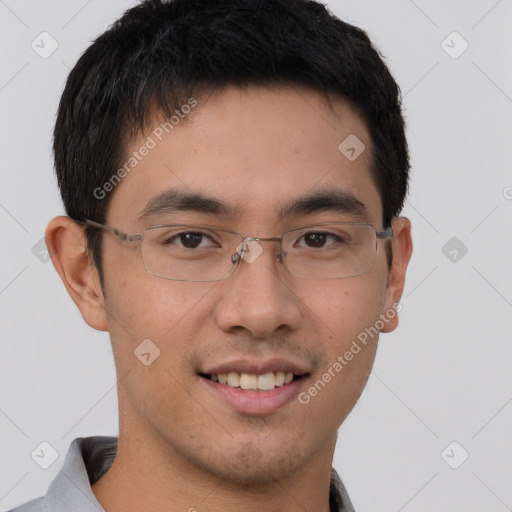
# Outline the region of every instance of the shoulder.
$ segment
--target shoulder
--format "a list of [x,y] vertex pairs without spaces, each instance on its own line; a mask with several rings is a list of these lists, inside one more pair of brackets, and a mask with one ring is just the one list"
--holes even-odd
[[73,510],[96,512],[103,510],[92,492],[91,485],[103,475],[109,468],[116,454],[117,448],[117,437],[94,436],[82,438],[76,438],[71,443],[62,468],[51,483],[45,496],[33,499],[10,510],[9,512],[66,512]]
[[44,502],[43,496],[32,500],[24,504],[20,505],[13,509],[6,512],[50,512],[47,506]]

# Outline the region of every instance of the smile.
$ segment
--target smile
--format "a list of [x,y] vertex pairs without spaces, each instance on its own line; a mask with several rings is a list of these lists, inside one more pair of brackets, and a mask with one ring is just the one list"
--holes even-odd
[[231,371],[226,373],[212,374],[203,376],[210,379],[215,382],[239,389],[253,391],[269,391],[290,383],[295,379],[301,378],[301,375],[295,375],[291,372],[278,371],[274,372],[269,372],[261,374],[241,373],[235,371]]
[[309,374],[305,373],[298,374],[288,371],[277,370],[275,371],[263,370],[259,373],[251,373],[240,371],[228,371],[224,368],[221,373],[199,373],[200,380],[206,385],[207,392],[212,394],[215,399],[227,405],[239,413],[249,415],[268,415],[276,412],[287,404],[294,404],[298,395],[307,385]]

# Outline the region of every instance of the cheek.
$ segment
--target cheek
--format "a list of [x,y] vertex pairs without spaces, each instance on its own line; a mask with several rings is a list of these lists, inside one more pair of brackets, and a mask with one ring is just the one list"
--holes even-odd
[[[351,409],[364,388],[372,367],[377,347],[378,334],[375,330],[375,325],[381,314],[384,301],[385,279],[382,273],[372,272],[366,275],[345,280],[325,282],[321,290],[312,290],[308,293],[303,294],[303,301],[310,313],[311,323],[315,325],[317,336],[317,343],[321,344],[324,355],[323,366],[316,372],[312,387],[307,392],[310,398],[314,397],[318,407],[330,410],[333,415],[346,415]],[[336,408],[331,407],[335,402]]]
[[305,307],[305,312],[309,312],[312,323],[322,330],[338,349],[342,349],[344,345],[366,328],[375,323],[382,311],[385,295],[385,279],[375,272],[366,275],[344,280],[332,280],[321,283],[315,283],[314,287],[300,293],[302,303]]
[[[158,411],[173,411],[172,417],[174,422],[190,408],[190,396],[183,389],[191,389],[193,383],[187,355],[200,339],[199,332],[204,326],[202,319],[207,317],[206,300],[200,301],[208,293],[213,284],[200,285],[191,290],[190,284],[168,281],[145,274],[139,275],[132,272],[128,280],[123,280],[121,268],[111,274],[107,290],[107,305],[109,312],[109,329],[118,376],[122,376],[124,392],[139,414],[149,419],[161,417],[162,421],[167,421],[168,414],[162,414]],[[173,426],[166,423],[165,428],[171,431]]]
[[195,305],[211,287],[211,283],[205,283],[209,286],[196,285],[194,289],[190,283],[167,280],[149,274],[145,271],[138,247],[126,249],[110,247],[106,254],[110,254],[110,258],[104,258],[104,266],[106,297],[109,312],[128,333],[138,337],[151,335],[160,337],[171,329],[193,309]]
[[204,325],[208,315],[206,298],[215,283],[190,283],[166,280],[147,274],[137,252],[126,251],[129,255],[118,252],[115,257],[105,261],[104,269],[106,298],[105,305],[108,315],[109,330],[116,362],[120,369],[125,371],[134,367],[138,369],[139,364],[134,356],[134,351],[144,340],[149,339],[160,351],[159,362],[165,361],[169,368],[177,372],[177,366],[198,337],[197,333]]

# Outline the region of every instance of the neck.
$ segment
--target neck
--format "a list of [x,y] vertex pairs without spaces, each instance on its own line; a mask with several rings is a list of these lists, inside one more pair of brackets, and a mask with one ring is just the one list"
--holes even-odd
[[92,486],[93,492],[104,509],[109,512],[137,512],[148,508],[155,512],[200,512],[204,510],[211,512],[249,512],[265,510],[295,511],[299,509],[306,511],[329,512],[329,493],[331,468],[335,439],[326,444],[305,466],[279,479],[247,484],[222,479],[198,467],[171,447],[160,436],[136,429],[131,428],[120,432],[116,457],[109,471]]

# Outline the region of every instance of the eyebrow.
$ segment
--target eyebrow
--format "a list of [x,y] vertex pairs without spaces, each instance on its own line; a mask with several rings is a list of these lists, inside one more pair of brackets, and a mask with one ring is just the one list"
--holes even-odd
[[[199,193],[192,193],[175,189],[167,189],[150,200],[139,214],[139,220],[144,217],[175,213],[182,211],[191,211],[228,217],[235,217],[240,215],[240,208],[234,205],[230,205],[222,200]],[[292,200],[279,209],[279,221],[290,216],[304,215],[327,211],[353,215],[368,220],[368,211],[365,205],[351,193],[337,189],[330,189],[323,191],[317,191]]]
[[220,200],[202,194],[185,192],[174,189],[167,189],[149,201],[139,215],[139,220],[144,217],[181,211],[191,211],[226,216],[233,216],[237,214],[237,209]]
[[304,214],[309,214],[326,211],[331,211],[339,213],[350,214],[368,220],[369,214],[365,205],[351,193],[337,189],[331,189],[323,191],[317,191],[308,195],[294,199],[283,207],[280,212],[280,218],[282,219],[288,216]]

